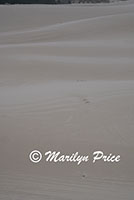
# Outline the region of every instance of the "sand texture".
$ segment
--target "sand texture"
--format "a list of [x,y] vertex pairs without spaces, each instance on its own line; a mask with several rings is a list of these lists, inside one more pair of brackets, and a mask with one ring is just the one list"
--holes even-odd
[[[134,2],[128,2],[94,5],[13,5],[15,6],[8,5],[0,6],[0,200],[134,200]],[[77,151],[81,154],[87,154],[91,155],[93,151],[98,150],[104,151],[107,154],[112,153],[121,155],[121,161],[117,163],[108,163],[101,161],[94,163],[81,163],[79,166],[75,163],[51,163],[43,161],[37,164],[30,162],[28,155],[33,149],[37,149],[42,152],[49,151],[60,151],[64,154],[70,154]]]

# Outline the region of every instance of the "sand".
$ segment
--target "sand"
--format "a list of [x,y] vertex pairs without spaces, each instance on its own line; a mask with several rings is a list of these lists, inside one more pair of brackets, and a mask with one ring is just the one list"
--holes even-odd
[[[94,5],[22,5],[8,5],[0,6],[0,200],[82,200],[133,200],[134,196],[134,157],[133,153],[134,145],[134,2],[128,2]],[[101,161],[77,164],[75,163],[61,163],[47,162],[43,159],[38,163],[32,163],[29,159],[29,153],[36,148],[44,154],[48,150],[55,151],[59,151],[63,154],[71,154],[78,151],[81,155],[88,155],[92,157],[92,153],[97,150],[100,150],[107,154],[111,153],[122,156],[120,162],[116,163],[109,163]]]

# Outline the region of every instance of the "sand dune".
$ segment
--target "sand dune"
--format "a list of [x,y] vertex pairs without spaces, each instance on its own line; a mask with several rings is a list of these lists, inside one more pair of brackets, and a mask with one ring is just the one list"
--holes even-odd
[[[44,200],[60,200],[75,199],[79,200],[83,199],[88,200],[106,199],[111,200],[133,200],[134,194],[134,177],[133,173],[134,165],[133,153],[134,143],[134,69],[134,13],[134,6],[133,2],[126,2],[117,4],[87,5],[68,5],[60,6],[30,5],[0,6],[0,153],[0,199],[28,200],[33,199]],[[32,163],[29,159],[29,153],[36,148],[42,152],[50,150],[60,151],[65,154],[70,154],[77,151],[82,154],[91,154],[96,150],[101,150],[108,154],[112,153],[121,155],[121,161],[118,163],[106,163],[101,161],[95,164],[91,163],[83,163],[78,166],[74,163],[51,163],[43,161],[37,164]]]

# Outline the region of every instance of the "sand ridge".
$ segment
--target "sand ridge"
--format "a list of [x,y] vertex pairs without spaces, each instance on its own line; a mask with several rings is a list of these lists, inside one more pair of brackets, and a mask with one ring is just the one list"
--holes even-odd
[[[134,119],[134,60],[133,56],[134,48],[134,13],[134,3],[125,2],[110,5],[104,4],[91,6],[75,5],[54,6],[40,5],[30,5],[0,6],[0,153],[1,162],[0,167],[0,199],[8,200],[9,198],[23,200],[35,199],[42,200],[52,199],[59,200],[76,199],[95,200],[99,199],[120,200],[124,199],[133,200],[134,177],[133,172],[134,167],[133,152],[134,137],[133,136],[134,127],[133,123]],[[47,163],[42,161],[36,165],[29,160],[29,154],[33,149],[38,149],[43,153],[49,150],[54,151],[59,151],[70,156],[74,152],[78,152],[82,155],[92,154],[93,151],[101,150],[107,154],[112,153],[121,155],[121,162],[114,164],[99,162],[95,164],[91,163],[90,164],[84,163],[78,166],[72,163]]]

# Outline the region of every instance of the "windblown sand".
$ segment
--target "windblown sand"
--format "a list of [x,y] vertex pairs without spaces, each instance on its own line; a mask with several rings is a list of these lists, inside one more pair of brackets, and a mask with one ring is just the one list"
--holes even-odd
[[[134,200],[134,6],[133,2],[124,2],[124,3],[92,5],[29,5],[10,5],[0,6],[0,199],[5,200]],[[118,163],[107,163],[100,160],[94,164],[81,163],[78,167],[75,163],[49,163],[42,161],[37,164],[30,162],[28,155],[34,148],[44,152],[49,150],[54,151],[60,151],[64,154],[70,154],[77,151],[81,154],[87,154],[92,155],[93,151],[98,150],[104,151],[107,154],[112,153],[121,155],[121,161]]]

